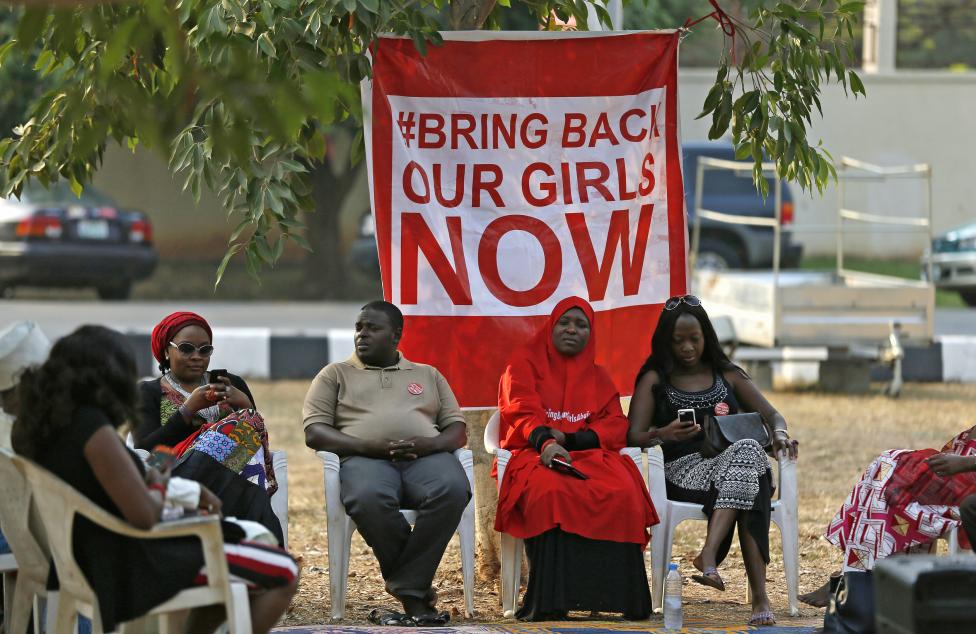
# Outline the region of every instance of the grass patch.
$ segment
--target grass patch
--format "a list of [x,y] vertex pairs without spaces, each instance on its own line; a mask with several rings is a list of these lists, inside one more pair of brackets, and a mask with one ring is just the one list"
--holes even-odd
[[[919,261],[904,260],[869,259],[845,257],[844,263],[846,268],[867,273],[892,276],[907,279],[917,280],[921,279],[921,265]],[[836,258],[828,256],[804,257],[800,264],[800,269],[815,270],[834,270],[836,266]],[[942,308],[965,308],[966,306],[957,292],[948,290],[936,289],[936,306]]]

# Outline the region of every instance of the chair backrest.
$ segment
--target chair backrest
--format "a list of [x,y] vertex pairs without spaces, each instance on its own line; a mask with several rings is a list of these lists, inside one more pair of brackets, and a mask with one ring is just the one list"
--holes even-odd
[[98,506],[52,473],[28,460],[23,460],[24,469],[46,533],[51,552],[58,574],[60,589],[77,599],[94,604],[96,596],[73,557],[72,542],[73,528],[75,516],[80,515],[110,530],[121,527],[124,531],[126,524]]
[[490,418],[486,426],[484,433],[483,441],[486,451],[493,454],[499,447],[499,439],[500,415],[498,411],[495,411]]
[[7,449],[0,448],[0,479],[4,483],[0,488],[0,524],[15,556],[20,574],[30,577],[42,585],[46,584],[50,563],[50,554],[45,535],[35,508],[33,507],[31,491],[24,473],[24,460]]

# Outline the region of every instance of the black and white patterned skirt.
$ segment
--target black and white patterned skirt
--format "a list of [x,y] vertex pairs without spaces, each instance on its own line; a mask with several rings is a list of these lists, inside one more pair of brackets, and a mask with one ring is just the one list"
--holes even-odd
[[708,491],[714,488],[717,492],[714,508],[726,508],[738,510],[748,510],[753,509],[760,487],[760,478],[764,477],[769,467],[767,457],[761,445],[753,439],[737,441],[719,455],[712,458],[706,458],[697,452],[680,457],[664,465],[666,480],[673,485],[691,491]]

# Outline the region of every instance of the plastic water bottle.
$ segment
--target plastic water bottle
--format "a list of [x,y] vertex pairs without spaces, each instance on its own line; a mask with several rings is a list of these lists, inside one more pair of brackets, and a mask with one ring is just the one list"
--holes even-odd
[[683,622],[682,599],[681,597],[682,585],[682,579],[678,571],[678,565],[675,563],[671,563],[666,577],[664,591],[664,626],[666,630],[682,630]]

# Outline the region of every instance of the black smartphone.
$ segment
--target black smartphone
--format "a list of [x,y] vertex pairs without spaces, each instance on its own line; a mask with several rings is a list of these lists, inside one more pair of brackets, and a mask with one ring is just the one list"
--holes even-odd
[[694,424],[696,421],[695,409],[678,409],[678,420],[681,422]]
[[209,383],[213,384],[220,383],[220,378],[224,377],[228,377],[228,373],[226,369],[214,369],[209,371]]
[[582,480],[590,479],[587,475],[561,458],[556,457],[551,460],[551,468],[566,474],[571,475]]

